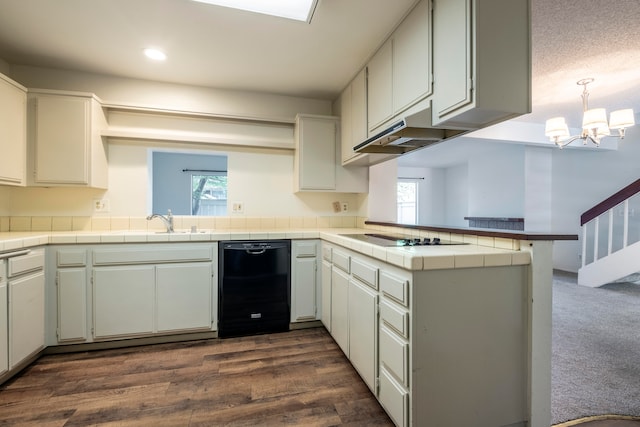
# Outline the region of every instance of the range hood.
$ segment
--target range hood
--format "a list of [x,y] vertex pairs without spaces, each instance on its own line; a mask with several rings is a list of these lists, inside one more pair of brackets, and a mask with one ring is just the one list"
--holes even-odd
[[386,129],[362,142],[353,147],[354,151],[360,153],[371,153],[400,155],[421,148],[444,141],[446,139],[468,132],[468,130],[456,130],[435,128],[431,126],[431,108],[425,108],[419,112],[403,118],[396,122]]

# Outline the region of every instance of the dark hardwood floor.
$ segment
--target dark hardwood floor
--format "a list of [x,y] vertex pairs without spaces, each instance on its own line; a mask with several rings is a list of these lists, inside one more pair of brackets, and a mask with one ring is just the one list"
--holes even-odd
[[333,426],[337,425],[388,426],[393,425],[374,397],[324,328],[314,328],[281,333],[239,338],[217,339],[66,354],[46,355],[0,388],[0,426],[154,426]]

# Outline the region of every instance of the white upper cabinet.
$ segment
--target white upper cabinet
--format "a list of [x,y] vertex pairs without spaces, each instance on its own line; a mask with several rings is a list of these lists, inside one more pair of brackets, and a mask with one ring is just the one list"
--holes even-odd
[[344,164],[357,157],[362,155],[353,151],[353,146],[364,141],[367,137],[367,92],[366,69],[362,69],[345,89],[341,95],[340,100],[341,124],[341,143],[342,163]]
[[393,117],[399,115],[408,108],[431,94],[432,83],[431,60],[431,0],[421,0],[387,40],[380,48],[367,65],[368,73],[368,91],[367,95],[368,117],[368,130],[372,132]]
[[392,92],[393,84],[393,69],[392,62],[393,40],[389,39],[381,47],[367,65],[368,73],[368,127],[370,131],[391,118],[393,114],[393,96]]
[[340,160],[341,146],[340,139],[339,118],[331,116],[307,115],[301,114],[296,117],[295,135],[294,174],[294,191],[321,191],[349,193],[368,193],[368,169],[364,167],[342,167]]
[[25,88],[0,73],[0,154],[0,184],[11,185],[25,185],[26,167],[26,101],[27,97]]
[[98,100],[90,94],[69,93],[54,91],[29,91],[29,165],[28,184],[35,186],[76,186],[100,188],[107,188],[107,149],[100,132],[106,128],[106,120],[104,112]]
[[434,88],[432,117],[434,125],[465,129],[476,129],[530,112],[531,108],[530,91],[530,37],[529,0],[499,0],[489,1],[467,0],[435,1],[433,11],[433,40]]
[[295,143],[294,170],[294,191],[335,190],[336,186],[336,143],[338,118],[330,116],[302,115],[297,115],[294,136]]
[[432,84],[431,45],[431,1],[423,0],[417,4],[413,10],[396,30],[393,35],[393,103],[394,113],[399,113],[425,97],[431,94]]

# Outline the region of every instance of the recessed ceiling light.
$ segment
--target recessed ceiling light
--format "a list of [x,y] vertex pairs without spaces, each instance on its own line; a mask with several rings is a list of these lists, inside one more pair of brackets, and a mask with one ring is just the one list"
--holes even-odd
[[296,20],[310,23],[312,17],[318,0],[193,0],[199,2],[264,14]]
[[144,54],[149,58],[158,61],[162,61],[166,60],[166,54],[163,52],[157,49],[151,48],[147,48],[145,49],[144,50]]

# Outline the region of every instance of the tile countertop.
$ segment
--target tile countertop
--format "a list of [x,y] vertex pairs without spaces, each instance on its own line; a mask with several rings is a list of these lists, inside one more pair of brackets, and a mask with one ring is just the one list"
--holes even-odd
[[321,239],[408,270],[425,270],[516,265],[527,265],[531,263],[530,252],[519,250],[519,241],[510,239],[491,239],[465,235],[449,235],[441,237],[470,243],[468,245],[415,247],[382,247],[343,236],[341,234],[363,233],[372,230],[340,228],[326,229],[276,230],[225,230],[165,233],[152,231],[127,231],[6,232],[0,233],[0,252],[50,244],[91,244],[114,243],[209,242],[225,240],[305,239]]

